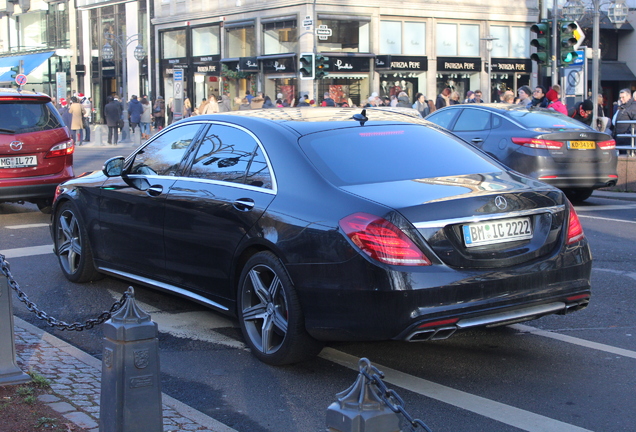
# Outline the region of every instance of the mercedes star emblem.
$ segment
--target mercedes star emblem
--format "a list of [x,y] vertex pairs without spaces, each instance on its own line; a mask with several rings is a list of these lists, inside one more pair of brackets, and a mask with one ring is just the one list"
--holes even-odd
[[506,199],[502,196],[497,196],[495,199],[495,204],[497,208],[501,210],[505,210],[507,207],[507,203]]

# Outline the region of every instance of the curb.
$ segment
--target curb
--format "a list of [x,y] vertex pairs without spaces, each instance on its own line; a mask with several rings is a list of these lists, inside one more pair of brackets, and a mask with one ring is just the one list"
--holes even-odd
[[[52,382],[51,392],[55,397],[51,398],[49,405],[75,424],[92,432],[99,432],[99,399],[101,387],[101,361],[41,329],[19,318],[14,315],[15,337],[21,348],[16,347],[16,356],[21,368],[48,369],[40,373]],[[238,432],[228,426],[185,404],[162,392],[163,414],[163,432],[173,432],[187,430],[196,430],[202,432]],[[73,361],[60,361],[55,358],[69,359]],[[41,364],[44,359],[46,364]]]

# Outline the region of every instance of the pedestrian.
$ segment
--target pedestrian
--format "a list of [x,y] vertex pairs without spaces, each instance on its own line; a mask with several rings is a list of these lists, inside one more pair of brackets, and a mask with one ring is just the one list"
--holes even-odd
[[231,100],[229,96],[229,93],[225,92],[221,95],[221,99],[220,103],[218,103],[219,107],[218,112],[228,112],[232,111]]
[[475,90],[473,94],[473,97],[467,102],[470,103],[483,103],[481,90]]
[[466,98],[464,99],[464,103],[471,103],[474,99],[474,92],[470,90],[466,92]]
[[413,108],[416,109],[423,118],[427,116],[429,114],[430,110],[427,103],[426,98],[424,94],[418,92],[415,97],[416,99],[415,103],[413,104]]
[[579,102],[569,114],[573,118],[589,126],[592,124],[593,116],[594,105],[592,101],[587,98],[585,101]]
[[73,96],[71,99],[71,104],[69,108],[69,112],[72,117],[71,122],[71,129],[73,138],[79,147],[82,145],[84,125],[83,118],[84,120],[84,110],[82,106],[77,97]]
[[285,98],[284,98],[282,93],[278,93],[276,99],[281,101],[282,105],[282,107],[289,107],[289,104]]
[[119,124],[121,119],[122,113],[122,107],[120,103],[114,97],[109,97],[109,101],[104,108],[104,114],[108,128],[108,138],[107,143],[109,144],[116,145],[118,141],[118,136]]
[[532,106],[540,108],[548,108],[549,101],[546,97],[546,88],[541,85],[538,85],[533,92],[532,98],[531,105]]
[[269,96],[265,96],[264,98],[264,102],[263,103],[262,108],[274,108],[275,106],[270,97]]
[[436,109],[439,109],[450,105],[450,101],[449,97],[450,97],[452,90],[448,87],[447,87],[443,89],[443,90],[437,97],[435,105]]
[[128,113],[130,120],[130,125],[132,129],[132,133],[135,134],[135,129],[141,121],[141,117],[143,110],[142,104],[139,101],[137,95],[132,95],[130,101],[128,105]]
[[502,96],[502,102],[504,103],[513,104],[514,102],[514,93],[510,90],[508,90],[504,92]]
[[397,99],[398,99],[397,107],[405,107],[409,108],[413,105],[410,101],[407,93],[403,91],[401,91],[398,95]]
[[299,99],[299,102],[298,107],[303,107],[310,106],[309,102],[309,98],[308,95],[305,95]]
[[239,110],[251,110],[252,108],[249,101],[247,97],[245,97],[241,100],[241,104],[239,106]]
[[[249,90],[246,90],[244,98],[248,99],[247,100],[247,103],[250,104],[254,96],[253,96]],[[242,99],[241,102],[242,104]]]
[[618,137],[619,134],[631,134],[633,124],[622,124],[617,122],[624,121],[631,121],[636,120],[636,102],[632,96],[630,89],[624,88],[619,92],[619,96],[621,104],[617,107],[617,112],[616,119],[614,122],[614,135],[617,145],[631,145],[632,138],[628,137]]
[[334,107],[336,106],[335,102],[330,96],[329,92],[325,92],[323,96],[323,101],[321,104],[321,106],[326,107]]
[[204,98],[203,98],[200,104],[197,108],[194,109],[194,111],[193,115],[199,115],[203,114],[208,103],[208,99]]
[[452,91],[449,100],[449,104],[452,105],[456,105],[461,103],[460,100],[460,96],[458,92],[456,91]]
[[165,114],[166,110],[165,101],[162,96],[158,96],[154,104],[152,113],[154,118],[155,126],[156,130],[162,130],[165,126]]
[[[211,94],[208,99],[208,102],[205,107],[201,114],[214,114],[220,112],[220,108],[215,95]],[[228,100],[229,102],[229,97]]]
[[561,101],[558,93],[553,86],[546,94],[546,98],[549,102],[547,108],[561,113],[567,115],[568,113],[567,108]]
[[532,101],[532,91],[530,87],[523,85],[525,86],[521,86],[518,90],[518,99],[517,104],[523,106],[528,107],[531,105]]
[[251,109],[258,109],[263,108],[264,100],[263,94],[262,92],[258,92],[256,96],[253,97],[249,103],[250,103]]
[[93,111],[92,97],[83,97],[82,101],[81,99],[82,106],[84,109],[84,120],[83,118],[84,126],[84,142],[90,142],[91,138],[91,127]]
[[60,98],[59,106],[59,112],[65,125],[69,131],[70,132],[71,131],[72,119],[72,115],[70,114],[67,100],[64,98]]
[[143,97],[140,103],[142,107],[142,113],[140,117],[140,123],[141,139],[148,139],[150,136],[150,125],[152,118],[151,114],[152,109],[150,104],[146,97]]

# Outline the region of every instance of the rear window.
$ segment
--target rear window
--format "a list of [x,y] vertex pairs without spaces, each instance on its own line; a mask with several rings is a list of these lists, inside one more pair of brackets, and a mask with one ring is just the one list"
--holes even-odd
[[580,122],[553,110],[531,110],[527,111],[523,110],[517,111],[511,110],[507,112],[511,119],[519,123],[523,126],[529,129],[589,129],[585,125]]
[[469,145],[451,136],[429,127],[418,125],[390,125],[386,126],[368,126],[328,131],[305,136],[301,138],[300,145],[317,168],[328,180],[337,185],[345,185],[362,184],[485,173],[500,172],[503,168]]
[[2,101],[0,98],[0,133],[21,133],[36,132],[59,128],[64,126],[60,116],[51,104],[40,101]]

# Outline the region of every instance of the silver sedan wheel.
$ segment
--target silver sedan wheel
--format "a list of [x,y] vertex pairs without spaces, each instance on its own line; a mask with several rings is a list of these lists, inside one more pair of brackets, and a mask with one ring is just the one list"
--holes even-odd
[[274,270],[265,265],[261,264],[251,268],[245,281],[242,293],[242,317],[246,332],[254,347],[264,354],[275,354],[282,346],[288,331],[288,304],[284,288],[280,279]]

